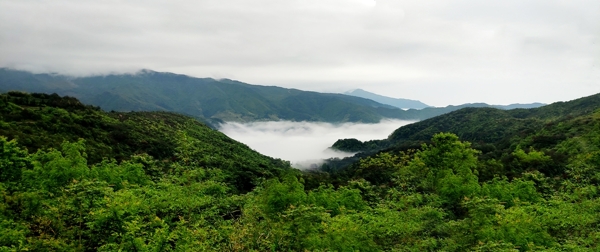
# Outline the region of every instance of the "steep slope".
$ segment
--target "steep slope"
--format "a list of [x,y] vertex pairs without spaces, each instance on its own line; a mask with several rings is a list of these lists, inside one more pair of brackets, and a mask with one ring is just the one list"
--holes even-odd
[[520,109],[512,110],[511,114],[519,118],[531,118],[552,119],[556,119],[568,116],[573,117],[588,114],[596,110],[600,105],[600,94],[596,94],[590,96],[584,97],[570,101],[553,103],[549,105],[531,109]]
[[[340,162],[332,162],[331,166],[337,168],[347,167],[351,170],[355,169],[358,158],[370,156],[379,152],[388,152],[392,153],[420,148],[423,143],[427,143],[433,135],[442,132],[447,132],[455,134],[464,140],[472,143],[474,148],[482,151],[482,158],[501,160],[504,167],[503,174],[508,175],[519,174],[521,168],[511,166],[513,157],[511,153],[517,148],[527,149],[531,147],[541,150],[554,161],[539,169],[550,175],[558,175],[564,171],[564,166],[570,155],[566,143],[583,135],[594,135],[597,128],[590,125],[597,125],[600,111],[600,93],[571,101],[554,103],[543,107],[528,109],[503,110],[492,108],[466,108],[401,127],[394,131],[387,139],[362,142],[351,139],[339,139],[332,147],[336,149],[351,151],[363,151],[359,155]],[[485,175],[494,177],[492,172]],[[577,122],[585,122],[579,126]]]
[[[589,114],[600,108],[600,94],[597,94],[566,102],[558,102],[540,107],[528,109],[518,109],[506,110],[487,107],[487,104],[470,104],[464,108],[401,127],[394,131],[387,139],[370,141],[369,150],[388,148],[393,145],[408,145],[415,146],[415,142],[419,143],[430,139],[435,134],[441,132],[450,132],[456,134],[462,139],[476,143],[495,143],[506,138],[515,137],[517,133],[539,129],[546,123]],[[344,144],[352,147],[355,152],[360,144],[354,141],[345,142],[341,140],[333,147],[345,150]]]
[[28,94],[15,92],[0,95],[0,135],[12,139],[17,139],[18,143],[32,152],[40,149],[59,148],[64,141],[75,142],[83,138],[89,154],[87,158],[90,163],[97,163],[104,159],[129,160],[135,155],[146,154],[163,161],[161,171],[146,171],[150,173],[169,172],[171,162],[182,159],[183,152],[187,152],[198,166],[218,168],[224,171],[229,182],[240,190],[247,191],[257,184],[260,179],[276,176],[288,168],[290,163],[264,156],[197,121],[187,116],[165,112],[118,112],[106,113],[94,107],[84,105],[74,98],[43,94]]
[[389,140],[393,142],[398,142],[406,140],[420,140],[422,141],[430,139],[433,134],[440,132],[451,132],[456,134],[464,140],[475,142],[487,142],[489,143],[499,141],[501,138],[508,137],[532,127],[541,127],[543,123],[547,123],[551,121],[558,121],[589,114],[600,108],[600,94],[594,95],[566,102],[559,102],[538,108],[526,109],[502,110],[487,108],[467,108],[402,127],[398,129],[390,135]]

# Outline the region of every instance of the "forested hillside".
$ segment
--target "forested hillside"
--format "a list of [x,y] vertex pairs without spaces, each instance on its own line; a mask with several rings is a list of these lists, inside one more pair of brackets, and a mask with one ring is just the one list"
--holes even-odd
[[155,167],[157,175],[168,172],[172,162],[178,162],[189,157],[182,157],[185,148],[188,156],[194,155],[195,165],[222,169],[228,179],[238,189],[248,191],[260,180],[276,176],[289,167],[287,162],[270,158],[262,155],[189,117],[167,112],[131,112],[127,113],[117,112],[106,113],[95,107],[84,105],[74,98],[43,94],[29,94],[16,92],[0,95],[1,120],[0,135],[10,140],[16,140],[20,146],[33,152],[50,148],[59,149],[65,140],[72,143],[80,142],[86,148],[86,158],[90,164],[99,163],[107,160],[126,161],[134,157],[156,159],[160,165]]
[[[363,158],[348,169],[325,172],[301,172],[291,169],[286,162],[265,157],[188,117],[167,113],[105,113],[96,108],[83,105],[75,99],[55,95],[11,93],[1,95],[2,154],[0,161],[0,251],[406,251],[598,251],[600,242],[600,110],[595,96],[538,109],[512,112],[489,109],[465,109],[423,122],[426,126],[411,126],[410,135],[402,127],[390,137],[387,149]],[[451,133],[440,133],[430,128],[438,124],[466,138],[476,139],[472,144]],[[502,125],[481,133],[485,126]],[[406,146],[401,139],[414,141]],[[488,137],[485,132],[496,134]]]
[[171,111],[206,119],[211,122],[232,121],[277,120],[342,122],[378,122],[382,117],[380,110],[388,114],[393,114],[402,110],[382,104],[366,99],[338,94],[328,94],[269,86],[252,85],[227,79],[197,78],[169,73],[162,73],[146,70],[133,74],[107,75],[75,78],[61,75],[43,74],[33,74],[26,72],[4,69],[0,69],[0,91],[20,91],[54,93],[76,97],[85,103],[98,106],[107,111]]
[[484,107],[479,108],[469,107],[401,127],[391,133],[387,139],[369,141],[364,143],[353,139],[338,140],[332,147],[340,150],[374,152],[380,151],[389,148],[400,150],[417,147],[426,142],[435,134],[441,132],[450,132],[456,134],[462,139],[474,143],[476,148],[492,145],[504,147],[520,138],[524,135],[532,133],[566,120],[570,120],[577,116],[588,115],[600,108],[600,94],[598,94],[566,102],[559,102],[537,108],[504,110]]
[[[53,93],[75,97],[87,104],[97,106],[107,111],[127,112],[132,111],[169,111],[189,115],[208,123],[215,124],[225,121],[235,121],[242,122],[262,120],[318,121],[335,123],[344,122],[354,122],[373,123],[378,122],[383,118],[391,118],[407,120],[422,120],[467,107],[491,107],[487,104],[468,104],[438,108],[412,109],[405,111],[398,108],[355,96],[312,92],[269,86],[254,85],[226,79],[198,78],[170,73],[165,73],[143,70],[135,74],[117,74],[83,77],[72,77],[55,74],[34,74],[27,72],[0,68],[0,92],[17,91]],[[512,107],[526,107],[532,104],[514,105]]]
[[[469,222],[472,227],[465,226],[462,234],[465,239],[476,243],[457,250],[543,250],[561,247],[557,250],[596,251],[600,230],[600,214],[594,212],[600,207],[597,193],[600,171],[600,93],[568,102],[560,102],[533,109],[502,110],[490,108],[467,108],[401,127],[392,133],[387,139],[362,142],[355,139],[341,139],[332,146],[337,149],[362,152],[354,157],[335,161],[323,167],[322,171],[311,174],[315,179],[341,185],[347,185],[347,181],[366,179],[369,184],[385,190],[399,190],[404,196],[409,191],[417,192],[421,197],[430,193],[442,197],[454,197],[460,207],[454,209],[465,215],[454,220],[455,224]],[[467,148],[470,154],[455,152],[458,148]],[[586,232],[589,239],[573,237]],[[548,243],[544,245],[539,244],[544,238]],[[458,139],[471,141],[460,143]],[[529,227],[518,225],[528,223]]]

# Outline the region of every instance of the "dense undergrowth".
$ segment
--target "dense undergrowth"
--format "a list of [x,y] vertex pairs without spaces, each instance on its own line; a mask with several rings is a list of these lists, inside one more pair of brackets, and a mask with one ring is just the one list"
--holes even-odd
[[[573,116],[531,119],[533,127],[514,131],[506,130],[492,143],[482,141],[472,144],[461,140],[457,134],[431,132],[426,142],[414,148],[389,148],[374,155],[367,155],[340,176],[337,170],[326,173],[301,173],[290,168],[288,163],[263,156],[215,131],[185,117],[167,113],[105,113],[95,108],[82,105],[72,98],[37,94],[8,93],[1,96],[2,121],[0,127],[2,150],[0,160],[0,251],[381,251],[519,251],[534,250],[557,251],[598,251],[600,242],[600,201],[598,187],[600,180],[600,112],[587,112]],[[485,118],[472,115],[477,121],[486,122]]]

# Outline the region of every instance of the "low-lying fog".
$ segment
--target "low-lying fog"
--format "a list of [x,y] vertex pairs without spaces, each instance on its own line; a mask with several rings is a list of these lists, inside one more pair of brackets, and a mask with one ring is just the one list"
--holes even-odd
[[324,159],[335,157],[344,157],[353,155],[353,153],[339,152],[328,149],[337,139],[354,138],[363,141],[378,139],[384,139],[396,129],[404,125],[412,123],[412,121],[390,120],[384,120],[377,124],[369,124],[351,123],[335,124],[316,122],[293,122],[289,121],[238,123],[231,122],[220,125],[219,130],[230,137],[247,145],[251,148],[265,155],[290,161],[295,168],[306,168],[314,164],[320,165]]

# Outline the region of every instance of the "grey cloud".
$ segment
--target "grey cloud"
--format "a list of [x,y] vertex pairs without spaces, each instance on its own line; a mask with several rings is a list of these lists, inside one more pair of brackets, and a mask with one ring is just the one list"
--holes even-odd
[[[504,103],[565,100],[600,92],[600,86],[590,86],[600,75],[600,66],[597,62],[600,55],[600,2],[592,0],[570,1],[492,1],[458,0],[409,1],[379,0],[375,6],[368,0],[302,0],[280,1],[271,0],[131,1],[108,0],[104,1],[78,0],[32,1],[0,0],[0,67],[6,67],[80,75],[114,72],[129,72],[144,68],[182,73],[200,77],[227,77],[251,83],[273,85],[321,91],[361,88],[382,94],[399,93],[406,98],[418,99],[437,106],[470,102]],[[523,90],[538,90],[527,94],[516,94]]]

